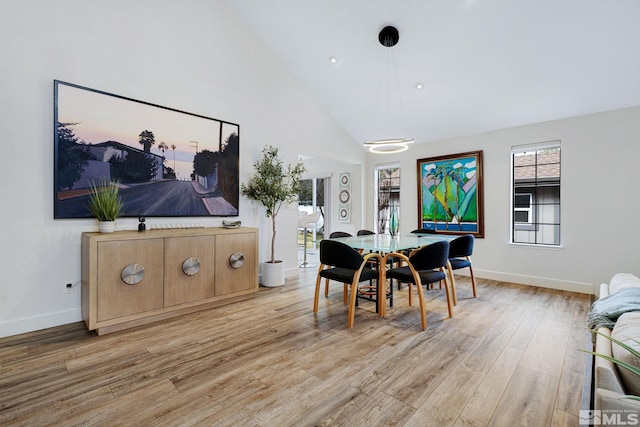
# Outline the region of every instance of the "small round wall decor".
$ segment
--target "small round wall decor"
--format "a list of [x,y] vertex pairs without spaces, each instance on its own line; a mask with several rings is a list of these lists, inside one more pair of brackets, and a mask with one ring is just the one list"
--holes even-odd
[[344,189],[340,191],[339,195],[339,199],[341,203],[348,203],[350,200],[350,194],[349,190]]

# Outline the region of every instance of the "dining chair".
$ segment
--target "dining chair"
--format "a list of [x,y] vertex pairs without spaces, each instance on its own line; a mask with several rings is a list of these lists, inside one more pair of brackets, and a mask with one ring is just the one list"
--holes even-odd
[[357,231],[357,236],[370,235],[376,234],[373,231],[364,229],[362,229]]
[[[411,231],[412,234],[436,234],[436,231],[433,229],[426,229],[422,228],[420,229],[416,229]],[[402,253],[408,256],[409,256],[412,251],[413,250],[404,250],[406,251],[402,251]],[[402,285],[399,281],[397,285],[399,291],[400,290],[401,290]]]
[[[385,257],[394,257],[399,258],[407,264],[399,267],[386,270],[383,279],[386,285],[386,278],[395,279],[399,282],[408,283],[408,295],[409,305],[412,306],[412,293],[411,284],[416,285],[421,315],[422,330],[426,330],[427,324],[423,289],[422,285],[426,285],[444,280],[446,297],[449,317],[453,317],[452,302],[448,284],[447,275],[444,270],[447,268],[449,249],[449,241],[439,241],[422,247],[412,252],[410,256],[399,253],[394,253],[386,255]],[[381,315],[385,316],[386,305],[382,305],[382,310]]]
[[348,237],[352,237],[352,234],[345,232],[340,231],[331,232],[329,238],[333,238]]
[[476,286],[476,282],[472,267],[471,256],[473,251],[474,241],[474,236],[470,234],[461,236],[451,241],[450,242],[448,260],[448,269],[451,283],[454,302],[454,305],[457,305],[457,292],[456,292],[454,275],[453,271],[458,269],[469,268],[472,285],[473,297],[477,297]]
[[428,229],[423,228],[419,229],[412,230],[411,233],[416,234],[437,234],[437,231],[434,229]]
[[[314,313],[318,312],[320,285],[322,278],[341,282],[345,285],[345,290],[344,299],[346,304],[346,289],[350,284],[350,292],[347,327],[352,328],[354,323],[355,311],[359,283],[365,281],[376,280],[378,286],[382,286],[383,269],[376,271],[368,266],[368,261],[373,258],[383,261],[381,255],[373,252],[363,256],[355,249],[339,241],[329,240],[324,239],[320,243],[320,264],[317,275],[314,298],[314,305],[313,309]],[[378,304],[378,313],[381,314],[380,304]],[[377,298],[380,300],[385,301],[385,298]]]
[[[340,231],[335,231],[331,233],[330,232],[329,238],[353,237],[352,236],[352,234],[346,232]],[[344,285],[343,296],[344,304],[347,304],[347,293],[348,289],[346,282]],[[325,296],[328,296],[329,290],[329,278],[326,279],[325,288]]]

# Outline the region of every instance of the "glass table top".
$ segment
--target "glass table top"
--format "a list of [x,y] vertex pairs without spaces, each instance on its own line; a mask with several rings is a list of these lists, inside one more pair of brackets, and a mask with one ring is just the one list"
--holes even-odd
[[458,237],[457,235],[433,234],[417,234],[409,233],[407,234],[400,234],[396,237],[392,237],[388,234],[379,234],[345,237],[336,238],[330,239],[344,243],[354,248],[372,251],[387,253],[405,250],[415,248],[445,240],[450,241]]

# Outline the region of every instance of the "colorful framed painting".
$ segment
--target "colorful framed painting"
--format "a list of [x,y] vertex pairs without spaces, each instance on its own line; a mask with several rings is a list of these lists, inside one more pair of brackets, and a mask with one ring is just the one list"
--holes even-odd
[[482,160],[482,151],[468,152],[421,159],[417,159],[418,193],[418,228],[431,230],[446,234],[472,234],[476,237],[484,238]]

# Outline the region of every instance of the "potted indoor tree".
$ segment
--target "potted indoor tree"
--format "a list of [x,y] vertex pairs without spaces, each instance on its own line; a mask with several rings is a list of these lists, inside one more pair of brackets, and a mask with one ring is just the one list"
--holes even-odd
[[249,198],[257,201],[265,207],[265,217],[271,218],[272,228],[270,259],[262,264],[262,286],[272,287],[284,285],[284,266],[282,260],[277,260],[275,256],[276,224],[276,218],[281,208],[295,201],[297,197],[300,179],[305,170],[304,165],[299,162],[294,165],[290,164],[285,167],[278,155],[278,148],[269,145],[264,147],[262,151],[262,157],[254,163],[254,173],[247,182],[241,185],[241,193]]
[[123,213],[123,203],[119,195],[119,187],[117,182],[108,182],[104,181],[97,186],[94,181],[90,186],[91,194],[87,207],[89,211],[99,222],[99,231],[104,233],[113,232],[115,229],[115,220]]

